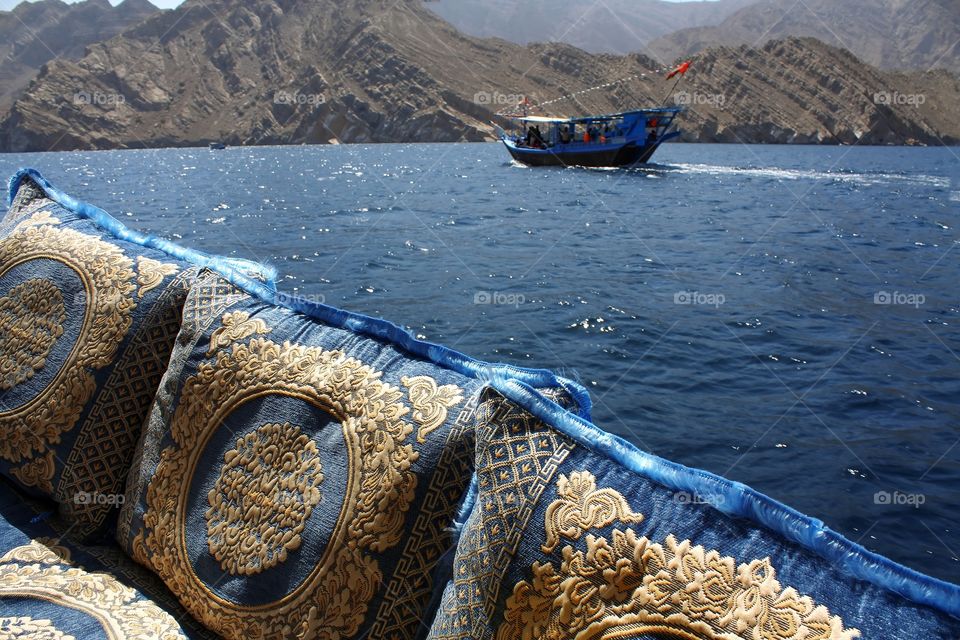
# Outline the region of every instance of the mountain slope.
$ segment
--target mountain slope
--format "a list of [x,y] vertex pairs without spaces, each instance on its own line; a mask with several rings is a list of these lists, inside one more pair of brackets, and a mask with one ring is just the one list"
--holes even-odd
[[555,41],[568,43],[591,52],[614,53],[646,52],[644,48],[649,41],[683,28],[716,25],[740,9],[751,4],[757,0],[719,0],[676,3],[662,0],[609,0],[603,3],[587,2],[583,0],[488,0],[484,2],[473,0],[428,0],[427,7],[463,32],[478,37],[498,37],[520,44]]
[[[523,94],[537,103],[637,74],[648,75],[550,105],[558,113],[609,112],[658,103],[668,88],[655,61],[643,56],[592,55],[566,44],[521,46],[464,36],[414,0],[217,0],[189,0],[177,10],[160,14],[107,42],[93,45],[81,60],[52,60],[0,123],[0,149],[8,151],[194,145],[217,139],[233,144],[490,140],[495,112],[509,107]],[[894,76],[866,67],[849,54],[812,40],[793,39],[766,45],[762,50],[719,49],[704,55],[681,87],[691,93],[691,109],[684,119],[689,139],[741,141],[923,143],[960,140],[960,89],[954,76]],[[876,104],[877,92],[905,95],[921,90],[930,92],[921,107]],[[103,98],[78,104],[73,98],[77,91]]]
[[71,5],[57,0],[42,0],[38,2],[23,2],[12,10],[0,12],[0,108],[7,106],[37,73],[43,64],[57,57],[76,59],[81,58],[87,45],[113,37],[123,30],[144,20],[159,10],[146,0],[126,0],[115,8],[106,0],[86,0]]
[[868,63],[886,69],[919,69],[944,68],[960,73],[960,2],[952,0],[805,0],[765,0],[735,13],[718,25],[684,29],[657,39],[649,44],[651,50],[668,59],[691,55],[713,46],[746,44],[759,45],[770,40],[793,36],[815,37],[835,46],[846,48]]

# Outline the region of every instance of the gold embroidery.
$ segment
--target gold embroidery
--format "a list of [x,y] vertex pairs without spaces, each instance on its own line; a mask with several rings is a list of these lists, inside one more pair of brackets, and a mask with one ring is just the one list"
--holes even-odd
[[[738,565],[735,560],[687,541],[679,542],[670,534],[662,546],[628,529],[613,529],[612,540],[586,535],[586,551],[565,545],[559,569],[551,563],[532,562],[532,580],[518,582],[506,604],[504,620],[497,633],[497,640],[517,638],[609,638],[661,633],[696,640],[849,640],[861,636],[858,630],[845,628],[841,619],[790,587],[783,589],[768,558]],[[580,526],[574,527],[575,536],[562,535],[577,540],[582,533]]]
[[[14,233],[0,241],[0,275],[21,264],[38,259],[55,260],[73,269],[85,287],[86,313],[71,354],[48,386],[23,405],[0,413],[0,426],[6,436],[0,440],[0,457],[14,463],[46,451],[48,446],[59,442],[61,434],[73,428],[95,388],[93,371],[111,364],[117,348],[131,326],[135,303],[131,297],[134,290],[132,264],[119,247],[73,230],[41,225],[35,218],[24,222]],[[11,356],[7,349],[21,349],[21,342],[12,343],[8,338],[4,345],[5,357]]]
[[643,515],[634,513],[623,496],[611,488],[597,489],[595,476],[586,471],[572,472],[570,478],[560,474],[557,484],[559,497],[548,506],[545,517],[545,528],[546,540],[541,549],[546,553],[552,552],[560,541],[560,535],[576,542],[587,530],[608,526],[616,522],[639,524],[643,519]]
[[19,617],[0,617],[0,640],[16,640],[27,637],[31,640],[76,640],[74,636],[65,634],[58,630],[49,619],[35,619],[25,616]]
[[410,401],[413,407],[412,417],[420,426],[417,437],[418,443],[425,443],[428,435],[444,423],[446,419],[448,410],[463,400],[462,391],[458,386],[451,384],[438,387],[437,383],[433,378],[426,376],[405,377],[401,377],[401,383],[407,387]]
[[29,564],[33,563],[50,564],[70,564],[70,552],[66,547],[56,546],[56,541],[48,538],[38,538],[25,545],[11,549],[0,558],[0,564],[15,562]]
[[19,223],[14,227],[13,232],[16,232],[28,227],[40,225],[55,225],[60,224],[61,221],[57,218],[53,216],[52,212],[45,210],[36,213]]
[[369,640],[411,640],[419,635],[435,585],[435,569],[438,563],[455,544],[454,534],[450,525],[457,513],[471,477],[475,461],[475,414],[479,398],[473,394],[471,399],[464,405],[450,430],[423,499],[414,525],[406,539],[401,556],[368,634]]
[[45,455],[34,459],[19,467],[11,468],[10,473],[26,487],[35,487],[49,495],[53,493],[52,480],[55,474],[56,469],[55,464],[55,456],[53,451],[48,451]]
[[247,312],[238,311],[224,314],[221,322],[222,326],[212,332],[207,357],[211,356],[218,350],[228,346],[234,342],[238,342],[254,335],[264,335],[269,333],[270,329],[262,319],[250,320]]
[[198,268],[186,268],[168,282],[153,302],[110,367],[109,374],[97,390],[96,396],[81,422],[75,428],[77,434],[64,460],[60,460],[61,471],[53,493],[62,520],[69,525],[71,534],[82,539],[99,530],[117,506],[110,500],[79,500],[85,494],[106,496],[122,494],[145,419],[154,400],[180,328],[183,302],[198,272]]
[[10,290],[8,295],[0,298],[0,390],[6,391],[32,378],[45,364],[46,360],[56,341],[63,333],[63,324],[66,318],[62,294],[55,284],[45,279],[29,279]]
[[430,635],[438,640],[489,637],[488,628],[507,571],[534,515],[542,494],[549,486],[560,465],[574,449],[574,444],[523,409],[496,395],[482,402],[476,412],[477,436],[477,503],[458,542],[452,584],[444,592],[441,607]]
[[223,569],[233,575],[254,575],[286,560],[287,552],[299,549],[304,525],[321,498],[319,486],[323,479],[317,444],[293,425],[285,424],[266,424],[238,439],[236,448],[225,454],[225,465],[208,497],[210,507],[206,512],[208,544],[211,553]]
[[36,541],[9,551],[0,561],[0,597],[32,598],[82,612],[100,623],[106,636],[114,640],[155,639],[171,640],[184,638],[179,626],[170,615],[148,600],[139,598],[137,592],[104,573],[95,573],[62,565],[54,552],[40,550],[43,546]]
[[[416,485],[416,476],[410,469],[418,454],[404,441],[413,429],[402,417],[410,410],[401,401],[401,391],[379,380],[382,374],[337,351],[254,338],[247,344],[234,344],[230,349],[217,352],[215,361],[200,364],[196,374],[185,381],[169,430],[175,444],[165,449],[146,493],[145,531],[135,537],[132,545],[135,558],[155,570],[197,620],[226,637],[322,637],[332,640],[354,635],[365,618],[368,605],[383,580],[377,560],[366,555],[368,551],[382,552],[398,543]],[[191,481],[206,441],[232,412],[248,400],[273,394],[305,401],[337,418],[341,423],[348,476],[345,498],[329,544],[312,572],[291,591],[275,602],[246,607],[220,597],[195,574],[185,541],[185,515]]]
[[173,275],[177,273],[179,268],[176,264],[162,263],[156,260],[140,255],[137,259],[137,267],[138,273],[137,282],[139,286],[138,297],[143,298],[145,294],[160,285],[165,277]]
[[[169,362],[167,375],[178,379],[183,367],[182,359],[171,360],[171,353],[176,337],[181,330],[192,337],[191,344],[179,347],[189,353],[198,338],[198,334],[204,333],[226,308],[249,296],[222,279],[214,272],[204,270],[190,274],[184,271],[180,277],[185,278],[186,298],[180,306],[182,313],[177,313],[174,318],[167,318],[162,323],[173,337],[169,342],[163,341],[156,343],[166,345],[166,356],[161,355],[151,334],[144,335],[150,341],[143,344],[143,349],[160,354],[164,362]],[[127,495],[117,521],[117,539],[125,546],[130,543],[132,523],[135,507],[142,502],[145,487],[140,485],[145,456],[152,456],[151,446],[134,446],[134,454],[128,477],[134,480],[127,484]],[[159,405],[169,396],[166,390],[157,391],[159,384],[152,384],[148,381],[140,383],[131,376],[128,380],[120,363],[114,369],[114,375],[121,375],[129,382],[147,385],[155,394]],[[147,429],[155,418],[149,415],[142,428]],[[131,371],[141,366],[132,360],[129,365]],[[121,487],[127,476],[119,477]],[[111,411],[113,407],[105,406],[104,411]],[[169,286],[165,292],[170,292],[173,286]],[[155,398],[148,399],[148,406]],[[126,431],[118,428],[118,434]]]

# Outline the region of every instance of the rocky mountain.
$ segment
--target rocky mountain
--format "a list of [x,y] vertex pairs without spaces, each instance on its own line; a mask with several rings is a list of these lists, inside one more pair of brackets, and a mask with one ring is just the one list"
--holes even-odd
[[[552,114],[606,112],[660,103],[669,89],[655,60],[639,55],[591,54],[566,44],[515,45],[502,40],[467,37],[414,0],[189,0],[178,9],[156,15],[107,42],[94,44],[80,60],[57,59],[48,63],[0,123],[0,149],[11,151],[195,145],[218,139],[230,144],[490,140],[496,112],[509,108],[525,95],[536,104],[629,77],[613,86],[551,103],[544,111]],[[808,38],[770,42],[761,48],[719,48],[703,52],[672,99],[689,105],[684,121],[688,139],[710,141],[845,143],[960,143],[960,86],[956,77],[945,73],[899,75],[876,71],[848,53]]]
[[582,0],[428,0],[427,7],[463,32],[478,37],[498,37],[520,44],[535,42],[564,42],[594,53],[650,53],[643,48],[652,40],[684,28],[717,25],[740,9],[753,4],[757,0],[705,0],[678,3],[661,0],[609,0],[600,3]]
[[80,59],[88,45],[113,37],[125,29],[144,20],[159,11],[147,0],[125,0],[115,8],[106,0],[86,0],[71,5],[59,0],[41,0],[37,2],[22,2],[11,11],[0,11],[0,108],[5,108],[14,100],[44,64],[55,58]]
[[764,0],[735,12],[718,25],[687,28],[654,40],[648,47],[658,55],[670,59],[679,56],[688,56],[718,45],[750,44],[757,46],[769,41],[790,36],[804,36],[815,37],[835,46],[847,49],[870,64],[885,69],[923,69],[944,68],[960,73],[960,2],[956,0],[806,0]]

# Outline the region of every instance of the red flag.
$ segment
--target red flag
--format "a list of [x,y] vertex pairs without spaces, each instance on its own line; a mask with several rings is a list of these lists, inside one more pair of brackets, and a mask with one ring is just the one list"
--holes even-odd
[[669,73],[666,77],[668,80],[679,74],[684,75],[689,69],[691,64],[688,60]]

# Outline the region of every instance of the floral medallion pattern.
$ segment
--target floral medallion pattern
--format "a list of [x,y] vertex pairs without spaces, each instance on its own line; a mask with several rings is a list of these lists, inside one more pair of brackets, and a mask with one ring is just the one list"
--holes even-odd
[[[195,374],[185,381],[169,430],[174,444],[163,449],[157,469],[146,490],[145,529],[132,540],[135,559],[155,570],[196,618],[227,638],[285,637],[290,638],[323,637],[331,640],[353,636],[365,618],[370,601],[384,580],[377,561],[368,552],[382,552],[398,544],[418,480],[410,468],[419,455],[405,441],[414,428],[402,418],[410,411],[402,402],[403,392],[380,379],[382,374],[341,352],[256,337],[217,351],[214,360],[201,362]],[[338,518],[319,561],[293,590],[274,602],[248,605],[219,596],[194,570],[186,545],[186,508],[191,480],[197,472],[198,459],[210,437],[232,412],[249,400],[272,395],[295,399],[316,407],[335,418],[343,435],[347,482]],[[278,438],[293,437],[298,454],[285,456],[280,466],[319,474],[310,445],[291,432]],[[297,485],[309,502],[315,498],[319,477]],[[240,568],[239,556],[231,551],[220,556]],[[245,464],[235,457],[228,457],[227,466]],[[271,434],[259,433],[256,440],[274,438]],[[227,468],[222,473],[225,478],[233,473]],[[247,527],[238,527],[235,533],[242,534]],[[216,522],[218,509],[211,507]],[[222,528],[211,529],[218,536]]]
[[[81,568],[68,566],[55,551],[34,540],[29,544],[12,549],[0,560],[0,597],[34,599],[84,613],[99,622],[106,637],[112,640],[180,640],[186,638],[173,617],[151,602],[140,598],[136,591],[104,573],[90,573]],[[52,635],[55,630],[52,622],[46,619],[27,622],[24,618],[2,618],[0,622],[0,634],[4,633],[4,624],[11,634],[7,637],[36,637],[31,633],[23,633],[35,627],[40,638],[60,638],[65,636]],[[47,616],[50,610],[47,606],[44,610]]]
[[224,570],[233,575],[254,575],[286,560],[288,551],[299,549],[304,525],[321,498],[319,487],[323,479],[319,453],[316,443],[294,426],[285,424],[266,424],[238,439],[236,447],[225,454],[225,463],[214,486],[208,496],[210,507],[206,512],[207,538],[210,551]]
[[[37,214],[19,225],[13,233],[0,241],[0,275],[21,264],[38,259],[55,260],[75,271],[85,287],[86,312],[73,349],[53,381],[28,402],[13,409],[0,411],[0,429],[6,436],[0,440],[0,457],[14,463],[31,458],[60,442],[61,434],[73,428],[96,387],[92,372],[111,363],[120,344],[132,325],[135,305],[132,295],[135,290],[133,264],[119,247],[73,230],[49,225],[50,215]],[[34,350],[30,365],[35,369],[52,346],[51,336],[63,333],[34,326],[29,331],[6,334],[0,359],[8,363],[18,358],[17,352]],[[29,295],[21,291],[20,302],[49,328],[60,315],[56,297],[48,291],[49,308],[28,301]]]
[[[828,609],[790,587],[782,587],[769,557],[739,564],[732,558],[668,535],[663,545],[652,541],[629,528],[613,528],[611,539],[587,534],[583,550],[571,545],[563,546],[559,567],[551,562],[532,562],[532,579],[519,582],[507,600],[504,621],[497,632],[497,640],[616,638],[654,635],[687,640],[849,640],[860,637],[859,630],[846,628],[839,617],[831,615]],[[572,528],[552,528],[561,536],[576,542],[585,529],[613,524],[606,515],[589,518],[588,527],[581,527],[582,519]],[[558,504],[570,504],[571,487],[569,483],[548,511],[547,529]],[[573,473],[583,488],[596,482],[588,472]]]

